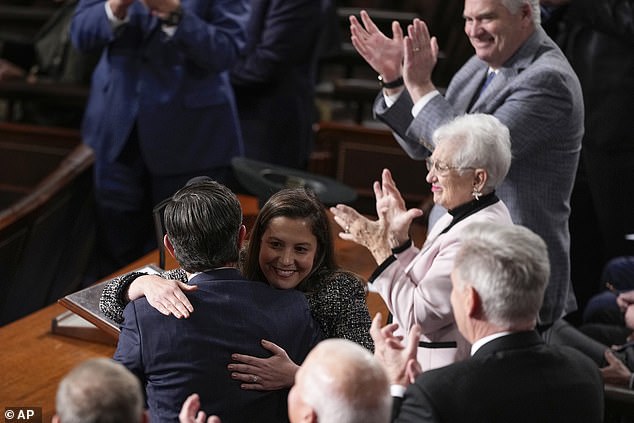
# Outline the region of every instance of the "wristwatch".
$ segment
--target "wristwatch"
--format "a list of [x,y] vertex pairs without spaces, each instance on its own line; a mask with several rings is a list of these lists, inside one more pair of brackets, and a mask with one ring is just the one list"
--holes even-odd
[[387,82],[383,80],[383,76],[379,75],[378,76],[379,83],[382,88],[388,88],[388,89],[392,88],[396,88],[404,85],[404,81],[402,77],[400,77],[392,81]]
[[162,23],[167,26],[176,26],[181,22],[183,14],[183,10],[181,4],[179,4],[176,8],[168,14],[166,18],[162,19],[161,20]]

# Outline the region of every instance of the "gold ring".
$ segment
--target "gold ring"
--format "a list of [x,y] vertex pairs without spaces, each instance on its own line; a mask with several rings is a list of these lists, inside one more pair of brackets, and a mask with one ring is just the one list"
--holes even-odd
[[254,375],[252,377],[252,381],[253,383],[257,383],[258,381],[258,377]]

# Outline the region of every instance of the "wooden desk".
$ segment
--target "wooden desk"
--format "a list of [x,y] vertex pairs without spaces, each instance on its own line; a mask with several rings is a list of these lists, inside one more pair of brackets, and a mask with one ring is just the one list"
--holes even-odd
[[[67,310],[58,304],[54,304],[0,328],[0,343],[2,350],[0,358],[0,409],[7,407],[42,407],[42,422],[50,422],[55,410],[55,395],[60,379],[77,364],[87,359],[97,357],[111,357],[116,349],[114,339],[111,345],[85,341],[58,335],[51,334],[51,323],[54,318]],[[158,262],[158,255],[155,251],[118,272],[123,273],[147,264]]]

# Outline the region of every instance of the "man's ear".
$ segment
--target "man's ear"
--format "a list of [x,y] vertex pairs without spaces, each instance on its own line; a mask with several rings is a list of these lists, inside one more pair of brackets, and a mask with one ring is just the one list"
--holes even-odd
[[465,302],[466,310],[468,316],[472,318],[477,318],[481,315],[482,306],[481,299],[478,293],[472,285],[468,285],[465,289],[467,290]]
[[524,21],[528,23],[533,24],[533,11],[531,5],[527,2],[525,2],[521,7],[519,11],[518,12],[521,16]]
[[51,423],[61,423],[61,421],[58,415],[56,413],[52,418]]
[[173,246],[171,243],[167,234],[166,235],[165,233],[163,242],[166,249],[174,259],[175,257],[176,259]]
[[241,225],[239,231],[237,243],[238,249],[241,249],[244,242],[246,238],[246,229],[245,225]]

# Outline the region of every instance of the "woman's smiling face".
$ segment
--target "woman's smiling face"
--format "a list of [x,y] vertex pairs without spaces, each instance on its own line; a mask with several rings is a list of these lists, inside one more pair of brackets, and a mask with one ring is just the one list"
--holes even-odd
[[439,205],[449,210],[453,209],[472,200],[472,195],[474,183],[474,173],[472,168],[464,168],[461,170],[452,166],[453,161],[454,151],[444,144],[438,146],[430,158],[431,165],[428,164],[429,169],[426,179],[431,185],[434,203]]
[[278,289],[291,289],[297,287],[309,274],[312,270],[317,249],[317,240],[311,230],[309,219],[280,217],[276,217],[270,220],[261,240],[259,259],[259,265],[268,283]]

